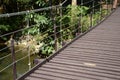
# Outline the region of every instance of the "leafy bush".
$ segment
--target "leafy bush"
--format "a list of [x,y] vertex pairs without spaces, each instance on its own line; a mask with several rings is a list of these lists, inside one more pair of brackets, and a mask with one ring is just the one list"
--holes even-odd
[[[81,15],[84,16],[86,15],[89,8],[84,6],[80,6],[82,7],[75,5],[77,6],[68,5],[67,9],[65,13],[62,14],[64,14],[62,18],[60,20],[63,24],[63,26],[64,24],[63,29],[67,27],[68,27],[64,32],[63,30],[63,35],[65,35],[69,33],[70,33],[70,35],[64,36],[65,41],[67,38],[68,40],[73,38],[74,36],[74,31],[72,30],[76,30],[77,27],[80,20],[80,17]],[[82,18],[82,22],[85,22],[83,20]]]

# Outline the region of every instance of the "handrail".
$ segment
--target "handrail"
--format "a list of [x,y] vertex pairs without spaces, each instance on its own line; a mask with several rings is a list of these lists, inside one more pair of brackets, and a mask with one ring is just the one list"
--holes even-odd
[[[40,50],[42,46],[43,47],[49,46],[49,45],[54,47],[55,51],[52,52],[56,54],[50,55],[52,56],[56,55],[60,48],[60,50],[63,48],[59,47],[61,48],[58,47],[61,46],[64,48],[66,47],[63,47],[68,45],[64,44],[66,45],[63,45],[63,43],[68,43],[65,41],[73,39],[74,41],[74,38],[78,37],[78,33],[79,35],[79,36],[84,34],[88,31],[92,29],[97,24],[101,23],[101,21],[103,21],[107,15],[109,15],[110,14],[105,14],[112,10],[113,9],[108,9],[108,7],[107,6],[107,10],[103,10],[103,11],[107,12],[105,13],[103,15],[102,9],[102,5],[100,4],[95,4],[94,1],[96,0],[91,0],[87,2],[80,4],[80,5],[79,9],[80,8],[85,5],[91,3],[93,4],[89,7],[88,12],[89,13],[84,15],[82,14],[77,15],[77,21],[76,23],[72,23],[72,21],[65,22],[61,20],[58,19],[61,18],[65,17],[66,13],[63,12],[63,9],[67,10],[67,8],[62,6],[69,0],[66,0],[61,3],[61,4],[44,8],[37,9],[33,10],[29,10],[20,12],[10,13],[4,14],[0,14],[0,18],[6,17],[9,18],[13,16],[24,15],[24,14],[26,15],[34,12],[47,11],[53,9],[51,10],[55,11],[54,16],[52,13],[51,16],[52,14],[52,19],[48,20],[52,23],[52,27],[54,28],[51,28],[43,32],[42,32],[40,36],[43,36],[43,37],[44,38],[40,40],[41,44],[43,42],[45,43],[40,47]],[[12,45],[12,40],[15,40],[13,39],[14,35],[13,36],[11,41],[10,39],[10,41],[11,45],[2,49],[0,49],[0,52],[6,49],[12,49],[11,53],[7,55],[0,58],[0,60],[2,60],[13,55],[14,54],[15,54],[20,51],[24,51],[22,50],[26,49],[28,50],[27,55],[23,57],[18,59],[7,66],[1,70],[0,69],[0,73],[1,73],[8,68],[14,65],[18,62],[28,57],[29,57],[30,60],[30,55],[31,53],[35,53],[36,52],[31,52],[30,54],[29,49],[28,47],[32,47],[31,46],[29,42],[31,38],[29,37],[31,36],[28,32],[27,37],[28,35],[26,48],[17,50],[18,51],[13,50],[16,48],[14,46],[18,44],[14,44],[16,43],[14,41]],[[11,35],[13,34],[21,33],[21,32],[35,27],[37,25],[35,24],[30,24],[29,21],[30,21],[28,17],[28,21],[27,19],[26,23],[28,27],[19,29],[15,31],[11,32],[1,35],[0,34],[0,38]],[[97,7],[100,6],[98,10],[101,12],[96,16],[98,16],[97,19],[99,22],[95,22],[93,18],[94,18],[95,14],[94,12],[96,7]],[[50,39],[53,39],[54,42],[52,43],[47,43],[43,41],[45,41]],[[86,24],[83,18],[86,18],[87,17],[88,22],[89,20],[89,24],[86,25]],[[45,63],[48,59],[49,61],[51,57],[49,57],[45,59]],[[69,38],[71,39],[67,39],[69,35],[73,35]],[[57,12],[59,9],[61,13],[59,13]],[[65,18],[70,18],[68,17],[72,15],[70,15]],[[57,19],[56,16],[59,16]],[[38,64],[41,65],[41,63]],[[48,35],[46,36],[43,35]],[[68,35],[67,37],[65,36]],[[20,79],[19,77],[18,79]],[[49,34],[50,33],[52,34]]]
[[66,0],[61,3],[59,4],[61,5],[57,5],[43,8],[32,10],[23,11],[19,12],[9,13],[4,14],[0,14],[0,17],[7,17],[16,16],[20,15],[27,14],[35,12],[43,11],[44,10],[48,10],[56,7],[60,7],[61,6],[67,2],[67,0]]

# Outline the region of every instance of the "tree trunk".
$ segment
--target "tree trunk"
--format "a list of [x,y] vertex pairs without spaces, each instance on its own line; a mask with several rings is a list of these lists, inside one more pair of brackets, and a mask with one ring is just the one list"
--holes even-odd
[[76,19],[76,17],[75,13],[77,4],[77,0],[72,0],[72,1],[71,5],[72,3],[71,14],[72,18],[71,16],[71,21],[73,24],[75,17]]
[[117,6],[117,4],[118,0],[114,0],[113,7],[114,8],[118,7]]
[[72,0],[72,6],[77,5],[77,0]]
[[3,6],[0,6],[0,14],[4,13],[3,12]]
[[[71,5],[72,3],[71,11],[71,22],[70,23],[71,29],[70,36],[71,34],[70,38],[72,39],[74,36],[73,37],[73,32],[71,31],[75,30],[75,28],[74,24],[76,24],[77,15],[76,14],[77,4],[77,0],[72,0],[72,1]],[[72,26],[71,27],[71,25],[72,25]]]

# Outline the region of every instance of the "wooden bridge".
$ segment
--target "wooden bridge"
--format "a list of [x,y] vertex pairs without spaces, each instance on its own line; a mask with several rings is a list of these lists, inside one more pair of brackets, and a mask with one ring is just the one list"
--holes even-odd
[[64,46],[64,48],[52,55],[51,56],[40,63],[30,71],[28,72],[18,79],[19,80],[61,80],[120,80],[120,8],[118,8],[114,13],[103,22],[95,28],[88,33],[83,36],[83,35],[78,37],[70,43],[68,45]]

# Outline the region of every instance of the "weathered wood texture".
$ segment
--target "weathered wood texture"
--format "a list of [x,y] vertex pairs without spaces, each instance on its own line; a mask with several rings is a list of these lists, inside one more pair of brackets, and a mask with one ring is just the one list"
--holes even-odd
[[120,80],[120,8],[118,8],[111,16],[97,27],[88,33],[84,36],[78,39],[62,51],[56,56],[51,60],[45,64],[40,67],[32,73],[27,77],[26,76],[25,80]]

